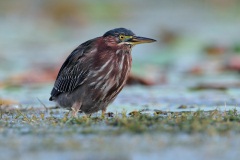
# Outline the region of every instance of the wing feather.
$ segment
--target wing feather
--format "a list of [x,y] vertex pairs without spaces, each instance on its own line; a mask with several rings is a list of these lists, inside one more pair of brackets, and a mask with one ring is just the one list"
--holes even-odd
[[84,43],[79,46],[70,54],[61,67],[57,77],[53,88],[51,92],[51,95],[50,100],[52,100],[57,96],[62,93],[74,91],[73,90],[84,83],[87,78],[87,76],[89,72],[90,64],[86,65],[86,55],[91,52],[94,48],[95,46],[94,44],[95,38]]

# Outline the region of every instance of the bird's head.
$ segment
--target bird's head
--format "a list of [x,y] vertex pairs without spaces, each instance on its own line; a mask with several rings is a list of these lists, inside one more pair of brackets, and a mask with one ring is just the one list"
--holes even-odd
[[130,30],[123,28],[117,28],[106,32],[103,36],[107,43],[113,45],[128,45],[133,46],[137,44],[145,43],[149,43],[157,41],[156,40],[144,37],[137,36]]

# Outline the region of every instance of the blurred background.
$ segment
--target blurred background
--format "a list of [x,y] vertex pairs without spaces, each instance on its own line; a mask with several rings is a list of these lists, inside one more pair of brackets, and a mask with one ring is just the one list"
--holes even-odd
[[124,27],[130,29],[137,35],[156,39],[158,43],[147,44],[136,46],[133,50],[133,66],[132,75],[136,76],[142,80],[144,85],[165,86],[172,86],[172,88],[180,86],[195,87],[195,89],[204,88],[222,89],[239,87],[240,53],[240,0],[206,0],[202,1],[190,0],[129,0],[115,1],[105,0],[101,1],[95,0],[20,0],[12,0],[10,1],[0,1],[0,99],[2,104],[14,104],[20,103],[26,105],[39,104],[37,98],[41,99],[44,104],[51,105],[48,99],[57,73],[65,58],[80,44],[88,40],[102,35],[108,30],[119,27]]

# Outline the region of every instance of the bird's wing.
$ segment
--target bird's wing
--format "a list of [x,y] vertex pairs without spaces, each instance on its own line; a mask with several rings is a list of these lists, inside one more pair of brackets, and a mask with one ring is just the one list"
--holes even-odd
[[92,39],[82,44],[75,49],[68,57],[61,67],[56,80],[53,88],[51,92],[51,95],[50,100],[52,100],[57,96],[62,93],[69,92],[73,91],[75,88],[84,83],[87,77],[87,75],[89,71],[89,64],[86,65],[86,55],[92,51],[94,47],[94,39]]

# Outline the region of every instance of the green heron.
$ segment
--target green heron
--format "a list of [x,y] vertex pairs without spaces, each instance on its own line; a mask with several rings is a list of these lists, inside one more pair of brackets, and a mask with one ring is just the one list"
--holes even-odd
[[154,42],[156,40],[148,38],[136,36],[132,31],[124,28],[116,28],[107,32],[102,36],[87,41],[78,46],[68,57],[61,67],[52,90],[51,93],[50,101],[54,101],[60,106],[68,109],[72,109],[72,115],[76,116],[79,111],[89,114],[102,110],[102,114],[104,114],[109,103],[113,101],[125,85],[131,68],[132,60],[131,51],[133,46],[137,44]]

